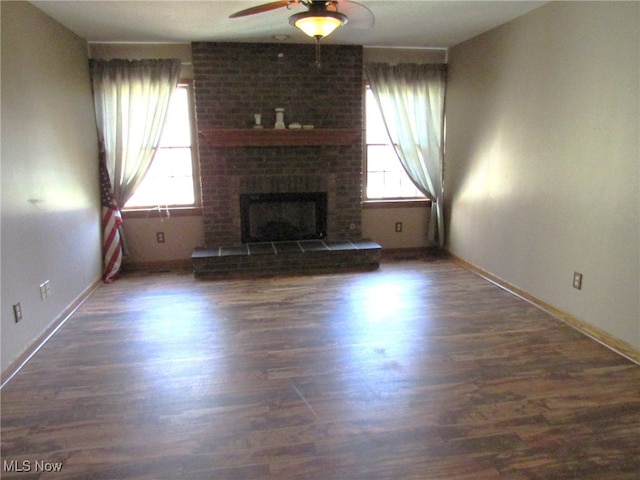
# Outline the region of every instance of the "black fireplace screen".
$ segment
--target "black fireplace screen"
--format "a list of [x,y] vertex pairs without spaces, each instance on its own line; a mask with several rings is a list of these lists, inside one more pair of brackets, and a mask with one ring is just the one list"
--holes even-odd
[[249,194],[240,195],[241,219],[241,235],[243,243],[281,241],[288,241],[325,238],[326,234],[327,214],[327,192],[306,192],[302,193]]

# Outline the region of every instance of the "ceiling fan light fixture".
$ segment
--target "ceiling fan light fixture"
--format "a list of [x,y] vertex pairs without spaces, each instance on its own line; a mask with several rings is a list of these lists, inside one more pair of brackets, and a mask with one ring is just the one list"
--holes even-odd
[[348,20],[346,16],[340,13],[336,12],[323,11],[322,13],[308,11],[292,15],[289,19],[290,24],[298,28],[310,37],[318,39],[326,37],[342,25],[346,24]]

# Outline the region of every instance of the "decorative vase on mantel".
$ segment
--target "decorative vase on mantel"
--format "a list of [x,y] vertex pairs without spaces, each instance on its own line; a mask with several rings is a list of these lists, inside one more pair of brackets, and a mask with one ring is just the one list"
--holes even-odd
[[276,114],[276,118],[275,129],[285,129],[286,127],[284,121],[284,108],[276,108],[275,110]]

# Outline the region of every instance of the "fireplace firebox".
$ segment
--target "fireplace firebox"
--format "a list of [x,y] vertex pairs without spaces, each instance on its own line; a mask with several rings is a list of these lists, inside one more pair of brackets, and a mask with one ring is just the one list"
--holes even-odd
[[312,239],[322,239],[326,237],[327,221],[327,192],[303,192],[301,193],[275,193],[241,194],[240,199],[241,223],[241,238],[244,243],[305,240]]

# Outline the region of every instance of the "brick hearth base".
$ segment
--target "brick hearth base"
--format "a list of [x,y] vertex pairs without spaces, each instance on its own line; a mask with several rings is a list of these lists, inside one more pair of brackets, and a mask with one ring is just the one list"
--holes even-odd
[[303,241],[263,243],[256,243],[234,246],[196,249],[192,255],[192,260],[195,277],[200,279],[227,278],[231,276],[261,276],[285,273],[305,274],[347,271],[363,271],[374,270],[379,267],[382,246],[369,240],[334,242],[318,240]]

